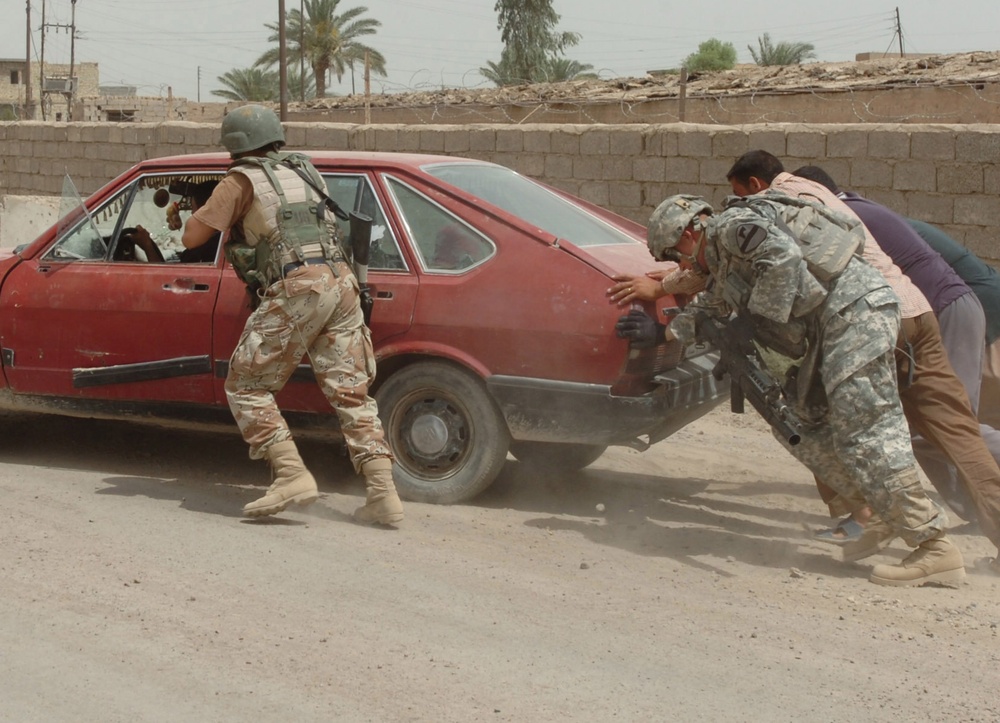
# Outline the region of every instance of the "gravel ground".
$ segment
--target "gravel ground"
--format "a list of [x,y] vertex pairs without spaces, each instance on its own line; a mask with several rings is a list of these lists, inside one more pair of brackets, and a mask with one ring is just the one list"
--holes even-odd
[[[866,582],[869,566],[905,555],[901,542],[864,564],[844,564],[802,529],[828,522],[808,474],[777,445],[755,417],[731,415],[725,406],[645,453],[615,448],[582,474],[542,477],[510,459],[499,481],[472,504],[446,507],[410,503],[399,530],[368,529],[351,523],[349,514],[362,498],[362,485],[338,449],[313,443],[301,447],[325,494],[308,512],[289,512],[262,522],[242,519],[239,508],[268,484],[266,467],[250,461],[238,436],[206,435],[103,422],[26,416],[4,418],[0,480],[4,500],[0,572],[0,719],[14,721],[611,721],[998,721],[999,581],[972,570],[962,588],[885,589]],[[954,520],[967,564],[993,551],[988,541]]]

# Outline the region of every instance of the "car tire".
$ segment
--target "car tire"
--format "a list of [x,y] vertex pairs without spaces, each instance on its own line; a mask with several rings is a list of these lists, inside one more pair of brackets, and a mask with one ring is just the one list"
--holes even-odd
[[388,442],[396,459],[394,477],[400,496],[411,501],[448,504],[469,500],[489,486],[502,469],[510,444],[510,436],[505,420],[480,379],[449,362],[417,362],[396,372],[381,385],[375,396]]
[[538,442],[534,441],[513,441],[510,446],[510,452],[521,463],[539,470],[556,473],[566,473],[575,472],[585,468],[600,458],[607,449],[607,445]]

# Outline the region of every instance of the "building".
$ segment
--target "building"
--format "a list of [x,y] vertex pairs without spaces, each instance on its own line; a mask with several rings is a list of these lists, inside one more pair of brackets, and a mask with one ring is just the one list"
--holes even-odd
[[14,59],[0,59],[0,116],[5,120],[44,120],[67,121],[72,119],[71,108],[77,98],[98,95],[98,63],[77,63],[72,68],[67,64],[44,63],[44,75],[40,63],[31,63],[31,108],[26,108],[28,86],[24,58]]
[[224,115],[226,103],[189,103],[186,98],[174,97],[168,86],[165,96],[138,96],[134,85],[100,85],[98,63],[76,63],[71,70],[68,64],[45,63],[44,82],[39,63],[31,63],[30,108],[26,108],[28,86],[25,75],[25,59],[0,59],[0,121],[32,120],[102,122],[160,122],[174,120],[189,120],[199,122],[215,122]]

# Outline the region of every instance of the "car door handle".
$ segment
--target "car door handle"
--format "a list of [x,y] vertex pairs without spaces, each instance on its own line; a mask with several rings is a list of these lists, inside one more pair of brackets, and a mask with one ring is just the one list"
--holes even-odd
[[210,290],[210,285],[203,283],[197,283],[191,278],[178,278],[173,281],[163,284],[163,290],[174,292],[206,292]]
[[376,298],[393,299],[393,291],[376,291]]

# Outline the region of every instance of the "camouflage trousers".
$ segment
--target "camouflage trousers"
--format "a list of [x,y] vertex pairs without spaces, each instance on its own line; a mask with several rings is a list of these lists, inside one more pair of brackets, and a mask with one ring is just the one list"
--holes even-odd
[[262,459],[271,445],[292,439],[291,434],[273,396],[284,386],[303,358],[307,356],[319,386],[337,414],[349,454],[356,471],[366,462],[375,458],[393,458],[385,440],[375,401],[368,394],[368,389],[375,376],[375,361],[369,330],[364,326],[357,281],[347,264],[336,263],[333,270],[327,265],[307,265],[294,270],[283,280],[275,282],[264,293],[261,304],[250,316],[231,359],[225,389],[230,408],[254,459]]
[[849,375],[826,389],[828,413],[821,423],[803,433],[801,444],[790,446],[777,436],[793,455],[854,508],[868,505],[910,545],[914,546],[939,534],[948,525],[944,511],[929,499],[921,484],[912,450],[909,431],[897,389],[894,350],[900,324],[898,307],[894,305],[872,307],[863,297],[826,323],[821,341],[824,359],[833,355],[825,353],[831,345],[844,345],[840,350],[865,347],[871,349],[872,339],[878,339],[883,352],[863,365],[855,366]]

